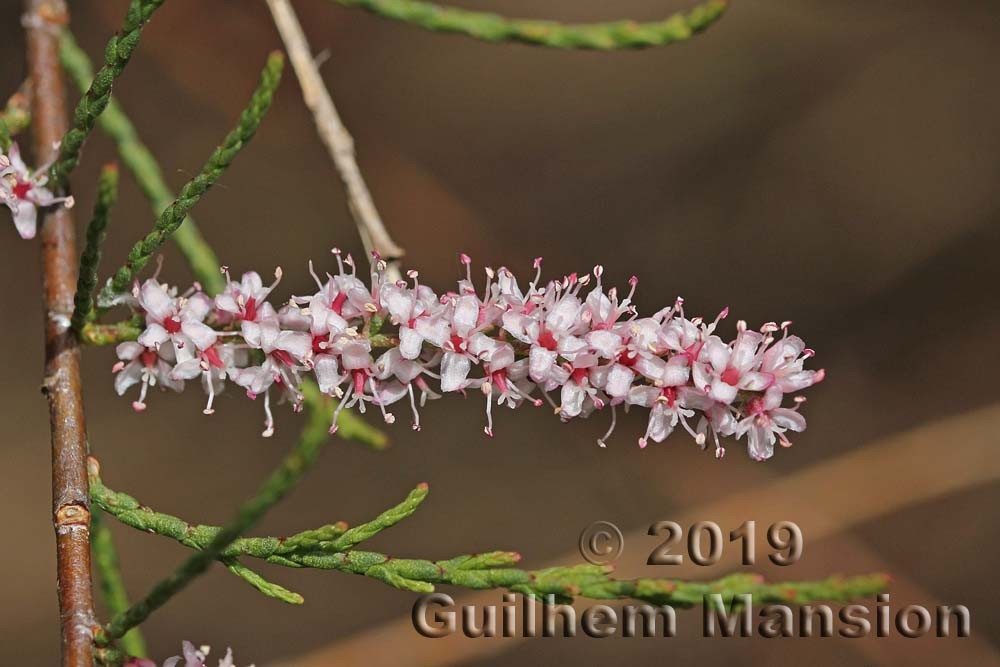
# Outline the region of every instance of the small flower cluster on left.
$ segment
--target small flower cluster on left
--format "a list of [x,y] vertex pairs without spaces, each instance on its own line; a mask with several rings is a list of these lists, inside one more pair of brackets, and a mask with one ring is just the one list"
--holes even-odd
[[[182,647],[183,655],[169,658],[163,663],[163,667],[206,667],[206,662],[210,649],[206,645],[198,648],[188,641],[184,641]],[[133,658],[125,663],[125,667],[158,667],[154,661],[144,658]],[[227,650],[225,656],[218,661],[218,667],[235,667],[231,650]]]
[[31,239],[36,235],[37,227],[38,208],[62,203],[68,208],[73,206],[74,201],[71,196],[58,197],[46,187],[48,180],[48,171],[51,166],[51,162],[33,170],[29,168],[21,157],[18,145],[14,142],[6,155],[0,153],[0,201],[12,211],[14,225],[22,239]]

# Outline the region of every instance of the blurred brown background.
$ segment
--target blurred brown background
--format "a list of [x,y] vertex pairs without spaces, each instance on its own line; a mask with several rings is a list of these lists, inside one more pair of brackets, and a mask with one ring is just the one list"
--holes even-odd
[[[680,613],[678,639],[481,641],[419,640],[406,620],[415,597],[363,578],[319,571],[265,571],[308,598],[300,608],[268,600],[217,567],[145,625],[155,656],[172,655],[182,638],[236,649],[239,664],[358,665],[361,645],[370,664],[622,664],[667,660],[684,664],[998,664],[1000,621],[994,599],[998,538],[998,341],[1000,99],[995,84],[1000,45],[995,1],[740,0],[712,30],[685,45],[621,54],[566,53],[431,34],[317,0],[295,2],[315,50],[329,52],[322,72],[358,145],[360,162],[385,220],[425,282],[442,289],[460,276],[459,250],[483,263],[529,273],[533,256],[544,255],[546,276],[604,264],[612,283],[639,275],[638,306],[649,313],[682,293],[692,311],[712,316],[724,305],[752,323],[791,318],[829,372],[825,384],[808,391],[809,430],[768,464],[753,464],[735,445],[721,464],[681,435],[641,453],[635,444],[644,420],[633,412],[604,451],[593,442],[607,428],[604,418],[563,425],[546,410],[501,411],[494,440],[481,437],[481,402],[450,397],[428,407],[422,434],[397,424],[387,453],[336,440],[300,488],[259,527],[261,532],[291,532],[335,519],[365,521],[426,479],[433,493],[417,515],[372,542],[398,556],[440,557],[489,548],[518,548],[530,568],[573,558],[579,530],[596,519],[612,520],[637,535],[655,519],[716,520],[728,531],[746,519],[798,521],[806,535],[805,557],[792,568],[757,568],[776,578],[803,579],[839,572],[891,571],[893,603],[965,604],[972,610],[973,636],[965,640],[723,640],[698,638],[699,612]],[[112,350],[99,348],[85,354],[88,430],[108,482],[152,506],[198,521],[222,522],[292,444],[300,419],[282,409],[274,439],[260,439],[261,406],[229,393],[212,419],[200,415],[200,392],[151,396],[149,411],[136,416],[111,387]],[[23,665],[53,665],[58,656],[46,409],[38,391],[42,359],[37,249],[3,223],[3,374],[5,545],[1,552],[0,654]],[[195,173],[245,103],[267,51],[280,45],[263,2],[172,0],[157,14],[116,92],[176,188]],[[233,270],[285,268],[279,299],[309,289],[306,259],[328,262],[332,244],[361,252],[340,188],[290,70],[257,139],[195,211],[204,232]],[[462,4],[518,15],[582,21],[620,17],[655,19],[691,3],[495,0]],[[165,539],[118,530],[131,593],[142,593],[186,554]],[[94,58],[125,13],[125,0],[71,1],[77,36]],[[146,203],[126,176],[106,251],[109,269],[152,221]],[[6,0],[0,25],[0,90],[12,91],[25,76],[17,2]],[[96,133],[75,179],[81,221],[89,210],[98,167],[114,156],[106,139]],[[674,572],[639,568],[656,540],[628,535],[622,571],[669,576]],[[191,279],[174,249],[168,251],[162,276],[182,285]],[[715,577],[730,566],[684,570],[684,576]]]

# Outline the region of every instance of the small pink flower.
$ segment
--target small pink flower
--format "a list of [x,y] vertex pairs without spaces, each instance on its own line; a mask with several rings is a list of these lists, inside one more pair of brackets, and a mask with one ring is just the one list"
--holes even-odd
[[650,408],[650,414],[645,434],[638,440],[640,448],[645,448],[650,440],[661,442],[666,439],[679,423],[697,441],[701,440],[687,421],[695,416],[694,408],[701,403],[694,390],[688,387],[668,387],[638,386],[631,388],[626,403]]
[[774,379],[774,384],[780,388],[782,392],[789,393],[803,390],[825,379],[825,370],[803,370],[803,362],[816,354],[810,349],[806,348],[804,341],[797,336],[788,336],[788,322],[783,325],[784,333],[783,337],[777,341],[764,353],[761,364],[761,370],[770,374]]
[[141,383],[140,396],[132,404],[133,409],[139,413],[147,408],[145,401],[148,389],[158,384],[178,392],[183,389],[183,380],[173,377],[171,373],[175,359],[172,346],[147,347],[137,342],[128,341],[117,345],[116,352],[120,360],[111,369],[116,374],[114,386],[117,393],[120,397],[133,385]]
[[290,398],[295,406],[301,405],[302,396],[298,388],[301,383],[301,372],[310,368],[312,349],[312,337],[306,332],[283,330],[277,316],[272,316],[259,322],[244,320],[241,329],[243,337],[249,347],[262,350],[265,356],[261,365],[230,369],[228,373],[231,380],[246,389],[251,399],[264,393],[265,427],[262,435],[269,438],[274,432],[274,421],[270,406],[270,388],[276,384],[282,389],[284,397]]
[[222,293],[215,297],[214,305],[220,322],[241,321],[258,322],[275,314],[274,308],[266,301],[271,292],[281,280],[282,272],[280,267],[276,268],[274,283],[265,287],[259,273],[252,271],[244,273],[238,282],[231,278],[227,267],[223,267],[223,272],[226,277],[226,285]]
[[797,410],[801,401],[797,401],[795,408],[780,408],[783,395],[780,388],[776,386],[768,389],[762,397],[752,398],[747,405],[746,416],[739,423],[735,432],[738,439],[748,433],[748,452],[753,459],[762,461],[772,457],[776,440],[785,448],[792,445],[785,434],[787,431],[802,432],[806,427],[806,420]]
[[388,312],[391,323],[399,326],[400,352],[405,359],[415,359],[420,355],[422,346],[427,341],[441,340],[447,333],[447,323],[437,316],[443,308],[432,289],[417,283],[418,274],[412,270],[408,275],[416,283],[411,290],[404,281],[394,284],[382,284],[380,292],[380,301]]
[[185,380],[191,380],[200,376],[203,388],[208,396],[206,406],[203,410],[203,414],[210,415],[214,413],[213,405],[216,394],[222,390],[229,372],[236,367],[238,358],[241,362],[246,357],[243,350],[236,349],[235,346],[222,344],[213,341],[210,345],[204,347],[197,345],[196,354],[178,363],[171,372],[171,378]]
[[739,391],[762,391],[773,383],[775,377],[770,373],[759,371],[762,354],[758,351],[764,349],[768,343],[764,335],[746,329],[745,323],[741,322],[736,340],[730,344],[726,344],[718,336],[710,335],[705,342],[697,361],[693,367],[693,376],[697,387],[706,391],[712,399],[722,403],[729,404],[735,400]]
[[45,187],[48,181],[47,175],[51,162],[33,171],[28,168],[21,157],[18,145],[13,143],[7,156],[0,155],[0,202],[5,203],[12,212],[14,225],[22,239],[32,239],[37,233],[37,209],[63,203],[68,209],[74,205],[73,197],[57,197]]
[[173,290],[151,278],[132,290],[138,306],[144,313],[147,326],[137,341],[147,347],[158,347],[168,341],[172,344],[179,360],[183,361],[196,355],[193,347],[204,349],[211,346],[216,341],[216,332],[203,322],[212,309],[212,300],[200,291],[191,291],[178,298]]

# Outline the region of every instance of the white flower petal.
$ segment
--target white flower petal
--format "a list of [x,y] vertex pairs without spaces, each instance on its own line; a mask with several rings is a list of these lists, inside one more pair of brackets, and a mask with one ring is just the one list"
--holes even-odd
[[399,349],[403,358],[410,359],[416,359],[420,354],[423,342],[422,336],[414,329],[407,327],[401,327],[399,331],[400,344]]
[[466,380],[471,369],[471,360],[463,354],[452,352],[445,352],[442,359],[441,366],[441,389],[445,392],[449,392],[458,390],[464,387]]
[[627,395],[632,382],[635,377],[635,373],[630,369],[620,364],[615,364],[608,372],[607,382],[605,389],[609,396],[616,398],[622,398]]
[[35,237],[37,228],[37,209],[35,205],[26,201],[21,201],[16,203],[16,208],[13,212],[13,221],[16,229],[21,238],[27,240]]

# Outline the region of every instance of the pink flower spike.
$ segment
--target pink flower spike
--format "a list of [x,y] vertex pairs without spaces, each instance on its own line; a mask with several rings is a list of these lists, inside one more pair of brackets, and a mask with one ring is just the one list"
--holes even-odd
[[471,281],[471,258],[459,255],[467,273],[455,290],[438,293],[420,282],[417,270],[407,271],[407,280],[387,282],[377,254],[371,254],[372,270],[359,275],[353,259],[335,249],[336,271],[322,279],[310,262],[316,292],[296,297],[277,310],[266,301],[283,272],[275,270],[276,283],[266,287],[254,271],[234,281],[223,266],[227,288],[215,297],[201,293],[199,284],[184,292],[150,279],[135,288],[130,304],[147,323],[137,341],[120,344],[114,370],[117,393],[139,384],[135,410],[144,410],[150,388],[182,389],[186,380],[199,380],[208,397],[202,412],[212,415],[215,398],[229,380],[241,387],[251,399],[264,393],[264,438],[274,434],[274,407],[287,402],[295,413],[303,410],[302,381],[313,379],[322,393],[338,400],[328,431],[336,433],[341,410],[377,408],[388,425],[396,421],[388,406],[405,398],[411,405],[413,431],[421,430],[420,406],[444,393],[480,390],[486,402],[484,434],[494,437],[493,409],[550,404],[563,422],[611,407],[610,428],[596,441],[603,448],[615,429],[618,406],[645,408],[648,422],[639,447],[663,440],[679,427],[704,449],[711,434],[717,458],[726,454],[719,438],[748,436],[748,454],[759,461],[772,456],[774,444],[790,445],[786,432],[805,429],[798,396],[782,407],[782,399],[825,379],[825,372],[804,367],[814,352],[798,337],[771,321],[752,332],[740,319],[735,339],[724,340],[713,332],[730,310],[724,307],[712,321],[685,316],[682,297],[650,316],[641,316],[632,302],[638,280],[632,275],[629,294],[621,299],[618,288],[603,285],[604,267],[598,263],[589,273],[571,273],[542,285],[539,258],[535,258],[536,277],[523,292],[510,269],[485,267],[486,284],[478,291]]

